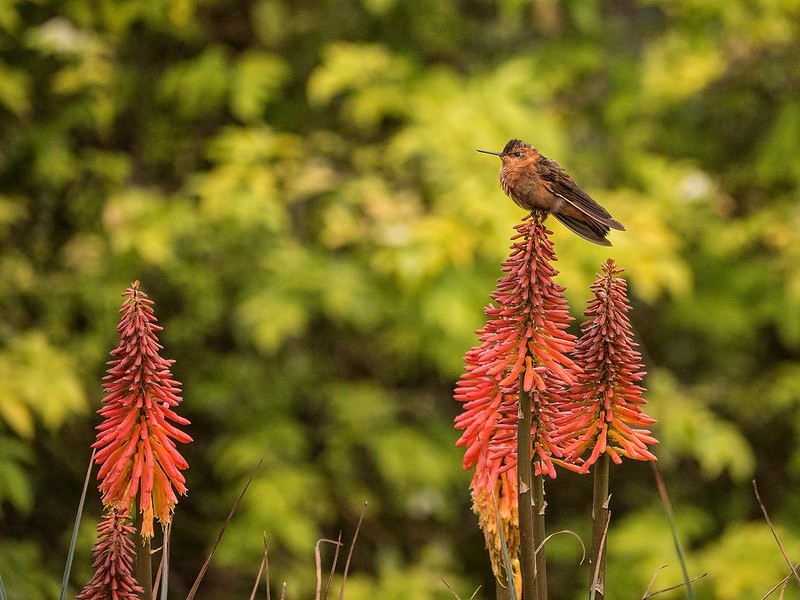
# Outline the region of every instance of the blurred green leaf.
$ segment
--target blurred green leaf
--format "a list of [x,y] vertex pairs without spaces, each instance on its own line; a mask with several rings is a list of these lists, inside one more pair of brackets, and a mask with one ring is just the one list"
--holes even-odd
[[31,449],[22,441],[14,439],[10,436],[2,435],[0,439],[0,498],[22,514],[30,514],[34,504],[34,492],[32,484],[27,473],[34,461]]
[[694,398],[691,391],[684,389],[665,372],[655,372],[648,376],[647,385],[652,406],[649,414],[657,419],[656,434],[661,443],[656,451],[660,459],[668,464],[679,456],[688,454],[698,461],[705,475],[710,478],[717,478],[726,470],[734,481],[742,482],[752,478],[755,466],[753,451],[747,441],[732,423],[726,422]]
[[3,580],[8,599],[48,600],[58,597],[60,588],[60,580],[48,575],[43,568],[44,562],[41,549],[32,541],[17,542],[13,541],[5,541],[0,551],[0,571],[6,575]]
[[176,104],[178,116],[187,119],[196,119],[218,110],[224,103],[230,84],[229,54],[222,45],[214,45],[207,48],[195,58],[172,66],[162,80],[159,92],[163,100]]
[[268,102],[272,100],[283,84],[289,73],[285,61],[274,55],[253,51],[245,53],[238,58],[233,77],[231,95],[231,110],[236,117],[247,122],[257,122],[265,112]]
[[23,116],[30,108],[29,93],[30,79],[26,73],[12,69],[0,63],[0,105],[4,106],[15,113],[19,116]]
[[[736,523],[727,528],[718,545],[711,551],[703,553],[700,558],[701,568],[708,572],[712,586],[711,595],[722,600],[743,600],[756,597],[763,597],[790,572],[779,551],[772,533],[766,523]],[[787,529],[779,526],[776,533],[788,556],[796,556],[800,550],[800,540]],[[736,565],[735,570],[730,567]]]
[[34,434],[34,421],[38,419],[46,429],[53,431],[60,428],[68,417],[86,410],[87,402],[76,368],[69,356],[49,344],[42,332],[34,330],[12,340],[6,348],[0,351],[0,414],[8,426],[18,435],[24,438],[31,438]]
[[[608,581],[613,581],[614,588],[627,597],[641,597],[651,580],[656,577],[650,590],[654,591],[682,583],[683,579],[678,563],[667,520],[662,507],[655,505],[614,522],[614,535],[609,535],[608,562]],[[676,505],[673,498],[677,532],[683,547],[688,547],[693,539],[699,539],[708,534],[710,523],[708,517],[703,512],[684,505]],[[690,555],[687,564],[691,577],[701,575],[703,571],[697,560]],[[692,584],[699,597],[707,593],[707,580]],[[673,597],[686,597],[683,592],[677,591]]]

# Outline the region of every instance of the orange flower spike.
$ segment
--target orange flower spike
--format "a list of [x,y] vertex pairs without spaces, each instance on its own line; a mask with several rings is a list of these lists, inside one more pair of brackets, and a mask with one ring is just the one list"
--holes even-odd
[[623,457],[646,461],[656,458],[646,447],[658,442],[645,427],[655,422],[642,411],[644,388],[637,384],[645,375],[627,314],[630,310],[625,279],[617,276],[624,270],[617,268],[613,259],[608,259],[591,287],[594,297],[589,301],[585,315],[589,318],[582,324],[582,335],[574,351],[575,360],[582,370],[570,392],[572,399],[559,421],[563,431],[571,437],[572,441],[565,450],[568,457],[577,462],[584,451],[592,450],[582,468],[587,469],[605,452],[616,464],[620,463]]
[[[516,532],[517,504],[516,488],[511,494],[511,483],[516,487],[517,445],[517,423],[520,404],[520,385],[529,395],[533,410],[532,455],[536,472],[556,476],[553,462],[577,470],[579,466],[569,464],[560,446],[563,436],[556,426],[564,389],[573,381],[578,368],[569,356],[576,340],[567,330],[571,320],[562,288],[552,281],[557,272],[552,266],[556,256],[540,214],[533,214],[515,227],[510,257],[502,264],[503,275],[498,281],[491,303],[485,308],[486,324],[478,333],[480,343],[465,355],[466,370],[456,385],[454,398],[463,404],[463,411],[455,420],[456,429],[464,430],[456,445],[465,446],[464,469],[476,467],[472,483],[473,506],[485,535],[496,575],[504,571],[499,559],[495,510],[492,498],[505,499],[510,508],[506,532]],[[511,539],[507,539],[510,551],[514,546]]]
[[100,465],[98,476],[104,504],[118,509],[126,514],[136,505],[142,517],[141,533],[142,537],[152,537],[154,513],[163,524],[170,521],[177,499],[174,490],[182,494],[186,493],[185,479],[181,472],[189,467],[177,449],[175,442],[188,443],[193,439],[174,425],[188,425],[189,421],[172,410],[181,403],[179,382],[172,379],[170,368],[173,361],[162,358],[158,353],[162,348],[155,334],[162,329],[156,323],[151,302],[141,290],[137,281],[123,294],[125,300],[120,311],[122,318],[117,329],[120,334],[120,343],[114,351],[103,384],[106,395],[99,413],[105,420],[97,427],[98,433],[93,447],[97,449],[96,462]]

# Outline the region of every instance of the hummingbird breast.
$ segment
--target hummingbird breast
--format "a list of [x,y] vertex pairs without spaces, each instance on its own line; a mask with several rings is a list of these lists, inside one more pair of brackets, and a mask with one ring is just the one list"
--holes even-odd
[[532,169],[508,168],[504,166],[500,171],[500,183],[503,190],[517,205],[526,210],[542,209],[549,212],[553,210],[557,199],[539,180]]

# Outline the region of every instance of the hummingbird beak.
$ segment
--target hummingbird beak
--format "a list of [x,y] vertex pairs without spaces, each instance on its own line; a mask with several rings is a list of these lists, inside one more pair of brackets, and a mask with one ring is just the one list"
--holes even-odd
[[477,152],[488,154],[503,157],[501,156],[505,156],[505,153],[501,152],[497,152],[485,150],[478,149]]

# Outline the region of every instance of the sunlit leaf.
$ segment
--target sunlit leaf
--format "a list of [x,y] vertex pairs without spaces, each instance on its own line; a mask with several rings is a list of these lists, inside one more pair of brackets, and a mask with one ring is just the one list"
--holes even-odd
[[59,429],[68,417],[86,410],[87,402],[76,365],[65,352],[50,345],[41,331],[33,330],[12,340],[8,347],[0,353],[0,391],[4,399],[0,403],[0,413],[8,425],[20,436],[30,438],[34,432],[34,420],[38,420],[49,430]]

